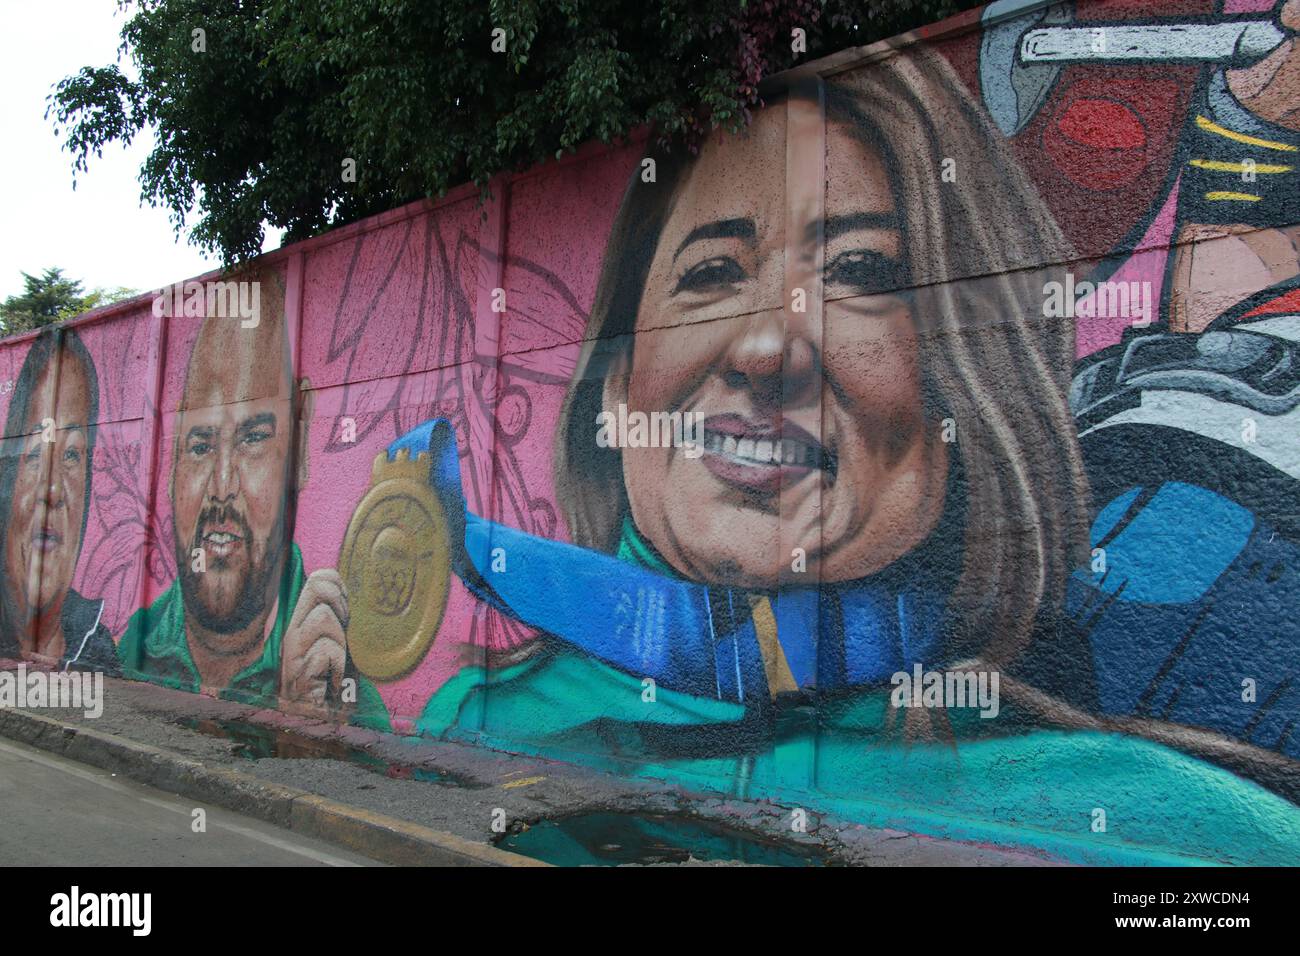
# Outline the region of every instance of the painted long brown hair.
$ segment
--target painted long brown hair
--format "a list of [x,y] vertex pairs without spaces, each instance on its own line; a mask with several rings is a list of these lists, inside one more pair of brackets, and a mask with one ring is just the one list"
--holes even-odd
[[[1088,490],[1067,395],[1074,354],[1073,326],[1043,317],[1043,273],[1071,261],[1072,251],[1033,186],[944,57],[919,46],[825,81],[826,115],[884,158],[901,215],[926,393],[933,414],[953,421],[964,499],[964,549],[954,603],[958,621],[948,651],[1006,664],[1023,649],[1040,611],[1061,605],[1067,574],[1084,557]],[[634,327],[655,246],[692,161],[680,151],[656,150],[656,184],[633,177],[613,226],[581,354],[559,421],[555,460],[557,493],[575,544],[612,551],[629,508],[619,449],[593,447],[589,426],[601,409],[603,382],[613,362],[634,348]],[[793,86],[786,95],[806,95]],[[956,181],[943,181],[946,168]]]

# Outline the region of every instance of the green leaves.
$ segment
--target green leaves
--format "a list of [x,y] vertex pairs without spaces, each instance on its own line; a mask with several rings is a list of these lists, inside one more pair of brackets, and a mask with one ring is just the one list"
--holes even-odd
[[53,266],[37,277],[23,272],[24,293],[8,297],[0,306],[0,336],[15,334],[74,317],[86,311],[136,295],[135,289],[119,288],[110,290],[97,289],[85,294],[81,282],[64,277],[62,269]]
[[[264,220],[286,229],[289,242],[469,181],[484,185],[492,175],[558,156],[591,138],[608,142],[644,123],[657,124],[662,135],[695,146],[715,126],[738,129],[757,105],[757,80],[794,62],[789,35],[795,25],[807,30],[808,52],[799,61],[925,23],[972,2],[793,0],[490,0],[489,4],[427,0],[245,0],[215,5],[208,0],[123,0],[133,14],[122,29],[122,48],[140,76],[134,83],[116,66],[85,69],[57,85],[47,115],[64,136],[76,176],[105,145],[152,130],[158,142],[141,169],[142,199],[168,209],[178,231],[192,222],[191,241],[234,263],[258,254]],[[356,159],[356,182],[343,182],[339,165],[348,157]],[[199,27],[206,36],[205,52],[193,51],[190,32]],[[493,29],[504,30],[504,51],[493,52]]]

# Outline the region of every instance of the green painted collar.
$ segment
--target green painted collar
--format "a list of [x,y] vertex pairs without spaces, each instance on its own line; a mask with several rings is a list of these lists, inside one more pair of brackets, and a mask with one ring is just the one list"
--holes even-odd
[[[183,598],[179,578],[150,606],[137,611],[132,617],[117,649],[125,675],[192,692],[200,692],[200,679],[188,642]],[[262,654],[234,677],[221,696],[243,702],[264,704],[275,701],[278,691],[282,636],[304,584],[302,555],[296,543],[292,542],[282,577],[275,623],[264,644]]]
[[678,579],[682,577],[653,547],[650,543],[644,540],[636,528],[630,515],[624,517],[617,552],[617,558],[664,575]]

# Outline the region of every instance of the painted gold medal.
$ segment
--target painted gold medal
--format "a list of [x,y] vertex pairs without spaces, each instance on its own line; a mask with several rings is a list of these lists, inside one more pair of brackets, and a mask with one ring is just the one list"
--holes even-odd
[[347,590],[349,608],[348,649],[359,671],[375,681],[392,681],[410,672],[423,658],[434,639],[446,607],[450,580],[449,535],[446,515],[428,480],[430,464],[427,454],[412,459],[403,449],[392,462],[384,452],[374,460],[371,486],[354,512],[340,553],[339,570]]

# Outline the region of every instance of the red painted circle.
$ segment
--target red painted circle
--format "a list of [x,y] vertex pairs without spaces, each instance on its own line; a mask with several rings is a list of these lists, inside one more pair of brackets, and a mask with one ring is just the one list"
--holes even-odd
[[1127,105],[1112,99],[1081,97],[1071,101],[1044,130],[1043,143],[1045,150],[1062,173],[1080,187],[1094,191],[1106,191],[1131,184],[1144,170],[1147,162],[1147,133],[1137,114]]

